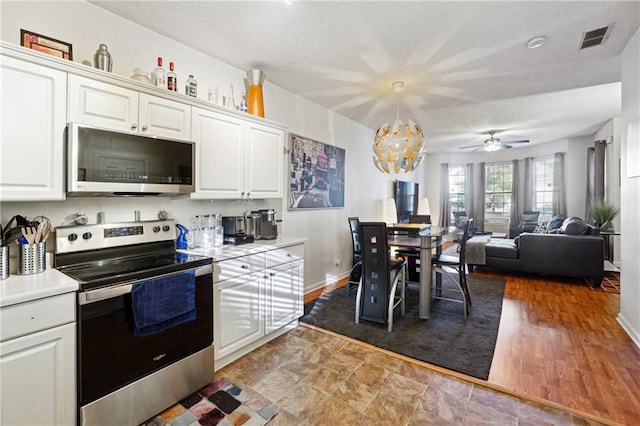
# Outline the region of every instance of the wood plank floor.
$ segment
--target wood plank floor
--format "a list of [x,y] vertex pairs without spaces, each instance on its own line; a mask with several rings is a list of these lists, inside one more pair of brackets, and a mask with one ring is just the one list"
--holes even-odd
[[[532,275],[498,273],[487,268],[474,271],[473,274],[504,277],[506,282],[500,329],[488,383],[525,395],[550,401],[618,424],[629,425],[640,424],[640,352],[615,319],[619,310],[619,295],[590,290],[581,280],[564,280]],[[345,283],[341,282],[305,296],[305,303]]]

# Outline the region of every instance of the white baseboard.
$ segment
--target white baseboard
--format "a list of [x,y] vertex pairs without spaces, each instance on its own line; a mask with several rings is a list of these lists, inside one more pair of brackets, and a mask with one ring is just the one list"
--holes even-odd
[[634,329],[631,325],[626,319],[622,313],[619,313],[616,318],[618,322],[629,336],[638,348],[640,348],[640,332]]
[[348,271],[337,276],[332,276],[328,279],[313,284],[304,288],[304,293],[305,295],[312,292],[320,289],[328,285],[333,284],[336,282],[348,277],[351,271]]

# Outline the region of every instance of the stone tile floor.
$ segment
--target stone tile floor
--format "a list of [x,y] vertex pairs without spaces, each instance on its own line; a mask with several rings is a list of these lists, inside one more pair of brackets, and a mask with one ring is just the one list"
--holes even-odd
[[526,400],[441,373],[425,366],[398,358],[344,339],[302,326],[301,325],[216,372],[215,378],[226,377],[244,389],[255,394],[278,411],[278,415],[270,422],[270,426],[293,425],[412,425],[595,425],[602,424],[558,409]]

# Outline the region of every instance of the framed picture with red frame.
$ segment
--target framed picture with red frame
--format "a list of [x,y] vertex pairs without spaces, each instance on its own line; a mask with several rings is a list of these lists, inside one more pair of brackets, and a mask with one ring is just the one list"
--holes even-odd
[[46,36],[32,32],[27,30],[21,29],[21,46],[64,59],[73,60],[72,48],[72,44],[68,43]]

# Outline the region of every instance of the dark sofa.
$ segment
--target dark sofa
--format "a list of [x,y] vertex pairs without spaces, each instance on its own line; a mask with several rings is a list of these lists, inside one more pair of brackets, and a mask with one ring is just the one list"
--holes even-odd
[[[593,286],[600,286],[604,275],[604,261],[603,240],[600,236],[532,233],[522,233],[515,239],[492,239],[485,246],[486,259],[485,266],[505,270],[544,274],[567,277],[584,278],[592,280]],[[474,265],[468,265],[472,271]]]

